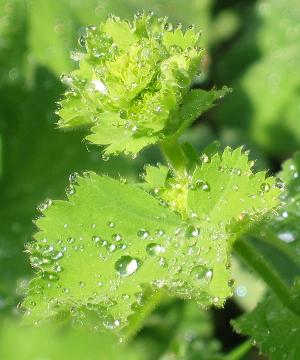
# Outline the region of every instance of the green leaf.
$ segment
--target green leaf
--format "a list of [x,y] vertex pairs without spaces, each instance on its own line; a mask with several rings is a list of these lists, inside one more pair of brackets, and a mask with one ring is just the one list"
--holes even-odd
[[[163,280],[168,268],[163,266],[165,262],[163,244],[159,245],[155,251],[161,252],[161,256],[149,256],[148,245],[158,241],[166,242],[167,236],[173,236],[176,228],[180,221],[179,217],[159,205],[158,201],[143,191],[129,185],[122,184],[115,180],[91,174],[78,179],[79,186],[74,187],[75,194],[71,196],[69,202],[58,201],[44,212],[46,216],[39,219],[36,224],[41,230],[35,237],[37,241],[30,246],[31,263],[40,269],[39,276],[32,282],[29,296],[24,305],[30,305],[32,297],[38,299],[36,307],[32,307],[30,318],[45,318],[74,303],[80,306],[87,306],[90,302],[97,306],[101,316],[101,306],[113,319],[111,326],[125,325],[128,315],[133,312],[143,291],[143,284],[150,285],[155,281]],[[39,296],[36,287],[43,289]]]
[[145,182],[150,185],[151,189],[159,188],[164,186],[167,176],[169,172],[169,168],[163,165],[159,164],[158,166],[153,166],[147,165],[145,169],[145,173],[144,178]]
[[[200,248],[196,247],[195,251],[205,254],[205,269],[213,269],[213,276],[210,286],[214,291],[219,293],[220,297],[215,299],[216,304],[222,304],[224,298],[230,296],[231,290],[229,283],[230,277],[230,267],[226,266],[230,258],[231,245],[239,231],[245,231],[249,220],[254,221],[279,204],[278,196],[280,191],[276,186],[275,179],[271,177],[267,178],[265,171],[253,174],[251,168],[253,163],[249,162],[248,157],[240,148],[233,151],[227,147],[222,155],[217,153],[210,158],[204,156],[202,165],[194,171],[192,178],[171,180],[167,184],[166,189],[162,189],[162,197],[175,209],[192,220],[193,225],[199,229],[200,235],[199,240]],[[231,228],[232,223],[237,227]]]
[[[78,178],[78,185],[69,185],[69,201],[55,201],[53,205],[46,204],[41,209],[44,215],[36,222],[40,230],[35,236],[36,241],[28,246],[32,265],[38,269],[37,276],[31,283],[28,297],[23,304],[29,322],[52,317],[75,316],[92,308],[105,326],[120,329],[126,325],[129,317],[151,298],[159,289],[164,288],[171,294],[188,299],[194,299],[201,305],[215,304],[220,307],[231,293],[230,278],[230,249],[237,232],[246,226],[243,217],[257,218],[278,204],[278,191],[273,178],[265,178],[265,173],[252,174],[247,155],[241,153],[241,148],[234,151],[226,149],[222,156],[217,154],[197,168],[193,176],[182,179],[167,179],[165,192],[168,196],[171,209],[161,200],[155,198],[135,186],[123,184],[110,178],[91,174]],[[187,208],[182,214],[183,219],[170,209],[178,210],[172,201]],[[253,197],[261,188],[262,184],[269,184],[270,190]],[[233,220],[236,227],[229,228]],[[165,194],[159,190],[158,196]]]
[[254,341],[258,344],[262,352],[269,355],[271,360],[296,359],[300,352],[299,335],[300,337],[300,317],[282,305],[282,304],[278,299],[273,296],[269,296],[266,300],[259,304],[255,310],[250,313],[245,315],[233,322],[234,327],[236,331],[252,337]]
[[58,329],[53,326],[34,327],[22,326],[15,321],[6,319],[1,323],[0,330],[0,358],[8,360],[50,359],[61,360],[67,359],[80,360],[87,358],[90,360],[105,359],[121,360],[122,359],[141,359],[141,355],[137,351],[133,351],[118,344],[116,338],[111,335],[91,333],[84,328],[70,329],[71,328]]
[[182,105],[177,116],[177,120],[180,125],[178,129],[176,130],[175,135],[180,135],[203,113],[213,107],[218,99],[223,98],[230,90],[225,87],[221,90],[215,90],[207,91],[198,89],[190,91],[185,97]]

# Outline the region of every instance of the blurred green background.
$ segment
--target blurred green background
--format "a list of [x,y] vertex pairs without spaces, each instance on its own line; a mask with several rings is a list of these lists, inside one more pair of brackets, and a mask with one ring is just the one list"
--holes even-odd
[[[62,73],[69,71],[77,65],[70,57],[70,52],[79,47],[77,38],[85,32],[85,26],[100,23],[110,12],[129,19],[138,9],[153,10],[156,14],[169,17],[173,23],[194,24],[196,28],[202,30],[202,43],[207,51],[202,73],[195,83],[195,87],[206,88],[228,86],[234,90],[219,105],[203,116],[184,137],[200,149],[211,141],[218,139],[225,145],[237,146],[243,144],[251,151],[251,157],[258,159],[257,167],[278,171],[281,162],[300,148],[300,76],[298,66],[300,62],[300,0],[251,1],[247,0],[81,0],[0,0],[0,247],[0,313],[15,312],[15,305],[21,296],[32,273],[24,251],[24,243],[30,240],[34,230],[32,220],[37,215],[36,206],[46,198],[63,198],[69,174],[75,171],[93,170],[116,176],[124,176],[130,180],[136,179],[145,162],[155,162],[161,159],[156,149],[148,149],[134,161],[120,157],[105,163],[101,158],[100,149],[89,146],[82,142],[82,134],[78,132],[64,132],[54,129],[57,119],[55,114],[56,104],[64,90],[59,78]],[[240,339],[231,334],[225,340],[222,328],[229,331],[228,318],[239,314],[240,308],[251,308],[263,289],[261,285],[254,284],[256,291],[250,291],[253,284],[239,268],[237,284],[248,284],[247,295],[237,296],[240,307],[231,303],[221,312],[215,311],[212,315],[218,328],[215,332],[224,344],[238,343]],[[173,327],[171,312],[183,306],[180,302],[175,302],[164,310],[171,320],[163,324]],[[146,339],[151,328],[161,321],[155,313],[142,338]],[[177,347],[176,338],[163,340]],[[204,331],[201,335],[214,333],[211,329]],[[212,349],[219,347],[213,343]]]

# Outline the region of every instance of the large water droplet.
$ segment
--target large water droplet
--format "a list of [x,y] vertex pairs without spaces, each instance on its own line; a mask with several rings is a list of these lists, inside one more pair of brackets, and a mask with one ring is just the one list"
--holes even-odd
[[136,258],[133,258],[129,256],[123,256],[118,260],[117,260],[115,264],[115,268],[118,274],[125,277],[131,275],[138,270],[138,268],[142,265],[142,261]]
[[192,279],[197,283],[200,284],[208,284],[212,279],[213,275],[213,271],[204,266],[198,265],[193,268],[191,272]]

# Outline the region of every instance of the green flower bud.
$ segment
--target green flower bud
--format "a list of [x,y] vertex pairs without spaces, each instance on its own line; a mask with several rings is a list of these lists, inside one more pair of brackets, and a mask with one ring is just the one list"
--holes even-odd
[[92,133],[85,138],[92,143],[106,146],[104,154],[108,155],[123,152],[127,154],[136,154],[147,145],[162,141],[176,132],[182,125],[182,120],[178,114],[186,95],[189,91],[194,77],[200,70],[200,63],[203,51],[199,46],[199,33],[190,28],[184,32],[179,26],[175,29],[167,22],[167,18],[157,18],[150,14],[141,13],[135,16],[132,23],[111,16],[98,27],[92,26],[86,29],[86,36],[79,38],[79,43],[86,51],[73,53],[72,58],[79,61],[79,68],[69,74],[62,77],[63,82],[68,86],[65,97],[60,103],[61,107],[58,113],[60,117],[58,124],[60,128],[73,128],[78,126],[89,125]]

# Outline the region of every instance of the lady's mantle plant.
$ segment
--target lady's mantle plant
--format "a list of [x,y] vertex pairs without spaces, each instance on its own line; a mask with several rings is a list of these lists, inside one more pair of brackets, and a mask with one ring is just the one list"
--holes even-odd
[[198,155],[190,145],[181,146],[178,141],[179,136],[201,113],[213,106],[214,102],[226,93],[226,89],[219,91],[191,90],[193,79],[201,70],[202,49],[199,34],[192,28],[183,31],[179,25],[175,29],[165,19],[143,14],[136,15],[132,23],[111,17],[97,27],[89,27],[85,36],[78,39],[84,51],[72,54],[79,62],[78,69],[62,77],[68,88],[60,105],[58,126],[62,128],[87,127],[87,141],[104,146],[104,157],[120,153],[135,155],[149,144],[158,144],[166,157],[168,166],[145,166],[144,183],[128,184],[96,173],[72,174],[67,191],[68,201],[47,201],[38,208],[43,214],[36,222],[38,229],[34,241],[27,246],[32,266],[37,270],[23,305],[26,320],[38,323],[48,320],[71,318],[75,324],[83,322],[96,329],[115,329],[128,336],[139,328],[143,320],[165,294],[193,300],[202,306],[223,306],[227,298],[231,296],[233,284],[230,267],[232,248],[238,237],[250,229],[267,214],[272,214],[279,205],[282,182],[261,172],[255,173],[246,153],[240,148],[233,150],[228,148],[220,152],[215,143]]

